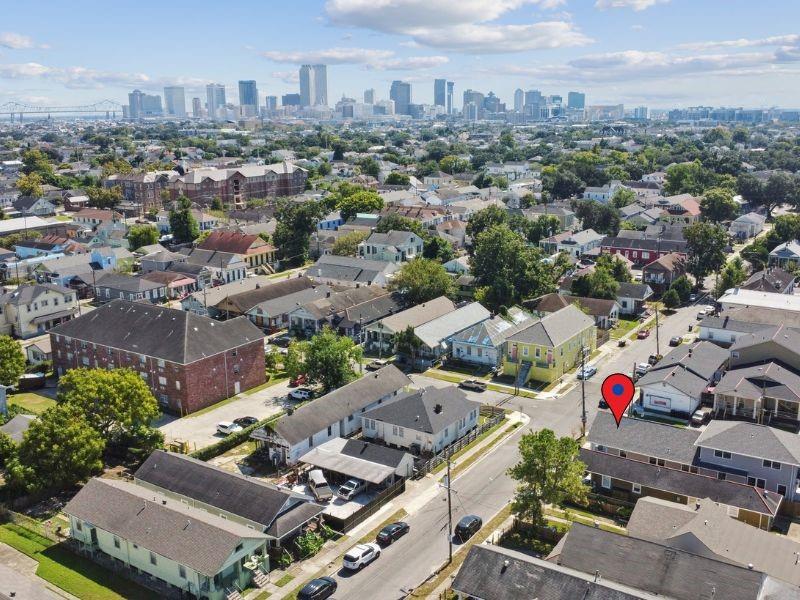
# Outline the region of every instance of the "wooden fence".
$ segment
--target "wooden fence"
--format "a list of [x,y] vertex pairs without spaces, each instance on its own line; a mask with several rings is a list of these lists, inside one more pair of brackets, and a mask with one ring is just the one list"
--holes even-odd
[[343,518],[339,518],[328,515],[324,516],[326,524],[336,531],[345,533],[358,525],[374,514],[391,499],[399,495],[405,491],[405,480],[401,479],[382,491],[369,503],[348,517]]

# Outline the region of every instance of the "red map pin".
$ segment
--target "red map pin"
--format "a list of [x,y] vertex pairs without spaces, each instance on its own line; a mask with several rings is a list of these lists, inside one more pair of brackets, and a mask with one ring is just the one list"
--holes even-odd
[[635,388],[633,380],[627,375],[619,373],[608,375],[601,385],[601,391],[603,398],[608,405],[619,427],[623,414],[633,399],[635,392]]

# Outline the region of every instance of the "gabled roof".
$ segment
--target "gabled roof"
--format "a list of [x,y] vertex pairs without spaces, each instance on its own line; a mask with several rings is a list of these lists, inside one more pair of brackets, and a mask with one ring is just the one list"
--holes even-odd
[[765,364],[754,364],[746,367],[729,369],[715,387],[715,393],[756,400],[767,397],[779,400],[784,400],[794,403],[800,403],[800,375],[776,362],[770,361]]
[[678,271],[685,272],[686,268],[686,259],[682,254],[671,252],[660,257],[654,260],[643,267],[643,271],[664,271],[669,272]]
[[41,296],[49,292],[57,293],[63,295],[68,294],[72,294],[72,290],[53,284],[35,284],[31,285],[23,284],[17,288],[0,295],[0,305],[6,305],[8,304],[17,306],[29,304]]
[[134,293],[141,293],[146,291],[155,290],[163,287],[166,284],[140,277],[120,273],[106,272],[96,278],[96,286],[106,288]]
[[[306,277],[296,277],[277,281],[261,281],[254,289],[230,292],[225,297],[213,303],[223,306],[229,305],[242,315],[260,303],[293,294],[302,290],[307,290],[314,287],[313,281]],[[234,290],[236,284],[229,284]]]
[[631,298],[643,301],[653,295],[653,291],[648,284],[627,282],[620,282],[616,297],[627,298]]
[[623,417],[618,428],[612,414],[602,410],[596,416],[589,430],[588,441],[594,444],[625,451],[658,458],[684,464],[691,464],[697,451],[695,444],[700,431],[635,418]]
[[455,304],[445,296],[442,296],[384,318],[381,321],[388,334],[403,331],[409,326],[415,328],[421,325],[451,312],[455,311]]
[[796,279],[795,275],[777,267],[772,267],[755,273],[743,283],[740,286],[741,288],[768,292],[782,292]]
[[373,419],[413,430],[432,434],[436,434],[455,422],[463,418],[473,410],[480,408],[480,404],[467,399],[466,394],[455,385],[442,388],[429,387],[415,392],[389,404],[375,408],[365,413],[363,417]]
[[406,457],[411,457],[406,452],[381,445],[359,440],[348,439],[337,437],[315,447],[301,457],[302,462],[327,470],[343,474],[348,477],[355,477],[374,484],[379,484],[385,481],[394,474],[396,470]]
[[306,276],[364,283],[372,283],[381,274],[387,275],[400,268],[397,264],[384,261],[376,261],[359,258],[330,255],[322,255],[315,264],[308,268]]
[[266,248],[272,248],[269,244],[257,235],[248,235],[238,231],[224,230],[214,230],[198,245],[199,249],[226,252],[234,254],[246,255],[255,252],[264,250]]
[[95,310],[50,329],[51,335],[60,335],[169,361],[180,364],[188,364],[264,338],[262,332],[245,317],[220,322],[188,312],[142,303],[130,302],[118,299],[99,307]]
[[478,302],[474,302],[427,322],[415,328],[415,336],[430,348],[434,348],[452,336],[475,324],[490,318],[490,312]]
[[730,347],[731,351],[735,351],[769,342],[785,348],[795,353],[800,352],[800,329],[781,324],[776,326],[767,326],[751,333],[737,337]]
[[572,304],[577,304],[581,310],[595,317],[602,316],[607,317],[611,315],[615,306],[619,307],[616,300],[584,297],[555,293],[551,293],[523,303],[532,310],[544,313],[552,313],[562,309]]
[[651,370],[638,381],[639,387],[659,383],[666,383],[692,397],[697,397],[708,386],[715,374],[725,363],[729,357],[728,351],[708,341],[700,341],[693,344],[683,344],[675,348],[654,365]]
[[521,321],[516,323],[499,315],[476,324],[460,332],[453,337],[453,341],[489,347],[497,347],[503,343],[508,337],[518,331],[527,327],[533,318],[525,318]]
[[345,311],[384,296],[390,296],[390,292],[380,286],[366,286],[358,288],[350,288],[335,292],[320,298],[316,298],[306,302],[299,307],[319,320],[343,315]]
[[92,478],[64,508],[64,512],[121,538],[208,576],[214,576],[221,570],[242,540],[267,541],[266,536],[241,524],[186,505],[177,500],[155,493],[150,489],[132,483],[109,479]]
[[398,247],[408,245],[413,243],[413,238],[418,236],[412,232],[406,231],[395,231],[393,230],[386,233],[374,232],[365,240],[365,243],[370,244],[375,244]]
[[800,465],[800,436],[778,429],[749,422],[712,420],[696,441],[695,445],[699,447],[705,447],[760,459],[768,459],[789,464]]
[[180,251],[186,257],[186,261],[191,264],[220,268],[227,268],[231,265],[237,263],[245,264],[240,256],[234,253],[211,250],[207,250],[200,248],[191,248]]
[[594,318],[583,313],[576,305],[572,304],[564,308],[548,315],[524,328],[509,337],[507,341],[551,347],[555,348],[587,328],[594,326]]
[[384,397],[400,391],[412,383],[410,379],[393,365],[388,365],[304,405],[293,412],[282,417],[278,422],[271,426],[273,430],[291,445],[304,441],[311,435],[318,433],[332,424],[357,412]]

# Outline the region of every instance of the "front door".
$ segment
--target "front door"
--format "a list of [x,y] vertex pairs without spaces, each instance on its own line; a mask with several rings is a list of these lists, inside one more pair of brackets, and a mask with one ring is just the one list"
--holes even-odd
[[240,381],[239,383],[238,381],[234,383],[234,391],[235,395],[240,393]]

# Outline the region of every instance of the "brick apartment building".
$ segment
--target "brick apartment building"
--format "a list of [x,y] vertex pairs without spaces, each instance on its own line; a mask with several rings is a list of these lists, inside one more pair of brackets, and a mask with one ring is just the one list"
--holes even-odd
[[129,214],[143,215],[153,208],[160,209],[162,205],[162,193],[170,181],[174,181],[180,174],[176,171],[156,171],[147,173],[113,174],[102,181],[105,188],[120,187],[123,198],[123,202],[117,208]]
[[263,333],[245,317],[220,322],[184,311],[121,300],[115,300],[83,316],[53,328],[50,332],[54,368],[58,376],[73,368],[129,368],[138,372],[147,383],[164,411],[176,414],[189,414],[265,382]]
[[285,161],[281,163],[266,165],[244,165],[234,168],[223,169],[215,168],[204,168],[192,170],[168,183],[167,188],[173,200],[182,195],[202,206],[209,206],[217,196],[227,208],[241,208],[248,200],[269,198],[299,194],[304,191],[307,174],[306,170]]

